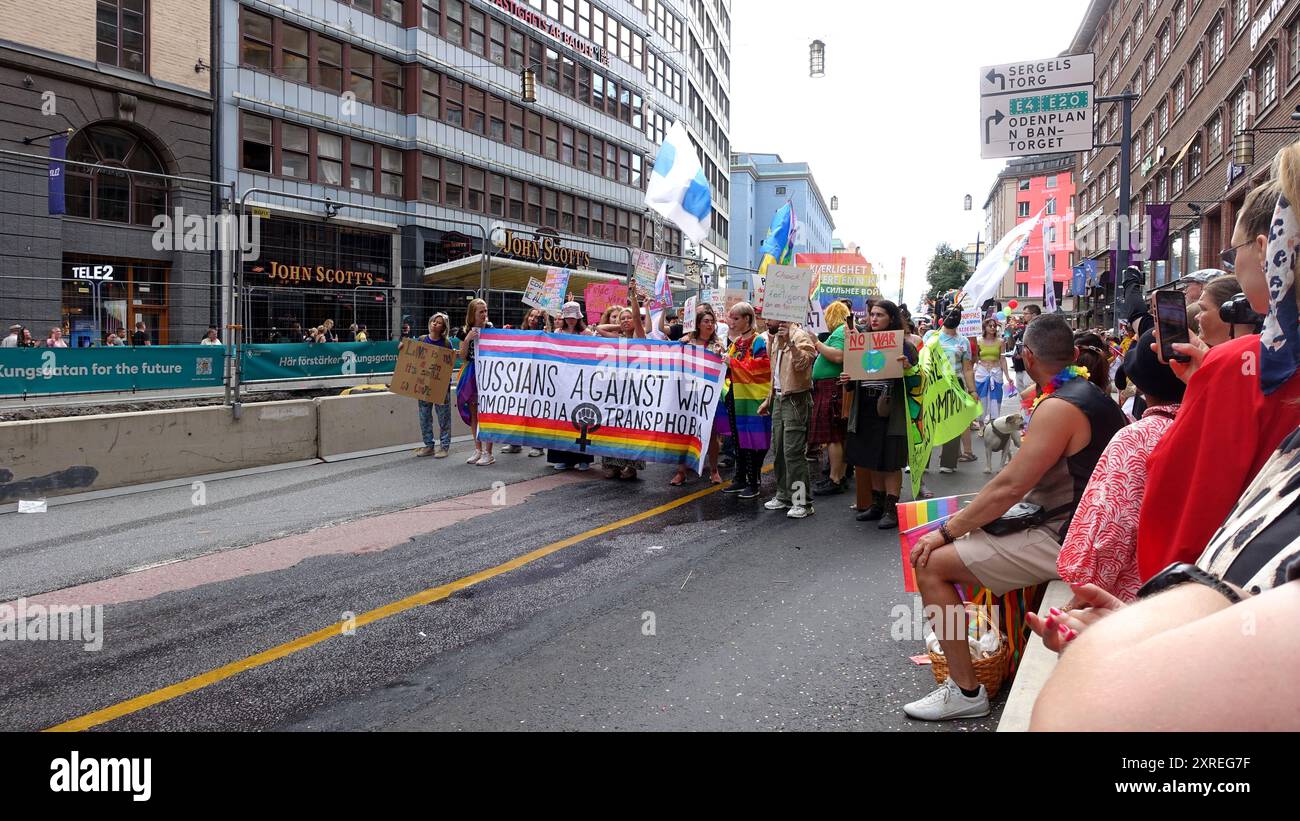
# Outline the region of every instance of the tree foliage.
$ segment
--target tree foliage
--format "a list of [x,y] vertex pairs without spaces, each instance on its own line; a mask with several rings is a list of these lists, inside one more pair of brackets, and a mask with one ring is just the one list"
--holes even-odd
[[945,242],[939,244],[929,262],[927,270],[927,281],[930,287],[926,299],[933,300],[939,295],[953,289],[962,287],[973,272],[965,260],[962,252]]

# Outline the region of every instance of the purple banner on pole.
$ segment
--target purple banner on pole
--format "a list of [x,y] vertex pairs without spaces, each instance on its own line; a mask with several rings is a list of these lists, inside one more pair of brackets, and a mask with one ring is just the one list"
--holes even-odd
[[65,200],[65,163],[68,139],[67,135],[61,134],[52,136],[50,146],[50,160],[48,174],[49,178],[48,187],[48,210],[50,215],[60,215],[66,213]]
[[1168,261],[1170,246],[1170,217],[1172,208],[1171,204],[1147,204],[1146,209],[1146,214],[1150,224],[1151,248],[1145,258],[1149,261]]

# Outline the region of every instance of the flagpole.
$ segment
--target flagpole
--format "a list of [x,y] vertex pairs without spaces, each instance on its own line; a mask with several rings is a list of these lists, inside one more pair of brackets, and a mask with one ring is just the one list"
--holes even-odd
[[[1114,331],[1118,336],[1121,311],[1126,318],[1129,310],[1126,303],[1122,308],[1120,303],[1124,293],[1121,283],[1121,274],[1130,264],[1131,225],[1130,202],[1130,173],[1132,142],[1132,106],[1138,96],[1126,87],[1120,95],[1096,97],[1096,103],[1117,103],[1121,104],[1122,122],[1119,166],[1119,200],[1117,214],[1120,227],[1119,245],[1116,256],[1116,271],[1111,272],[1115,283],[1114,312]],[[1114,143],[1106,146],[1113,147]]]

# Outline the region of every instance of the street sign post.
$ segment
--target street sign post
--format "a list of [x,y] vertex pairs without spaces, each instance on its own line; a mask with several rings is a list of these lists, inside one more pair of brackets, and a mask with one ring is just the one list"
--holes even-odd
[[980,127],[981,157],[986,159],[1090,150],[1093,146],[1093,129],[1095,102],[1093,54],[1082,54],[1049,59],[1008,64],[982,68],[980,81],[981,111]]

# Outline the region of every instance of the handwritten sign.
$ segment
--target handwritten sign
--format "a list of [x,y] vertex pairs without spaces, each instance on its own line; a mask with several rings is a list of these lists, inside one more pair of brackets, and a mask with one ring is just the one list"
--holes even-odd
[[545,294],[545,283],[537,278],[530,277],[528,285],[521,300],[522,303],[530,307],[543,310],[547,307],[544,302]]
[[803,324],[808,321],[810,293],[813,285],[814,273],[811,269],[791,266],[769,266],[765,283],[762,312],[765,319]]
[[682,322],[684,334],[689,334],[695,330],[695,326],[698,298],[695,296],[691,296],[686,300],[683,312]]
[[878,332],[846,330],[844,372],[853,380],[878,380],[899,378],[903,376],[903,367],[897,358],[903,355],[904,332],[900,330]]
[[982,335],[982,330],[981,313],[977,310],[963,310],[961,313],[961,319],[957,331],[958,336],[965,338],[974,337],[978,337]]
[[401,340],[390,391],[395,394],[435,404],[446,403],[454,366],[455,352],[450,348],[421,342],[417,339],[408,338]]
[[611,305],[624,306],[627,300],[627,288],[624,283],[598,283],[587,285],[584,294],[586,304],[587,322],[591,325],[598,324],[604,312]]
[[560,316],[567,292],[571,271],[567,268],[550,268],[547,272],[547,276],[544,286],[544,303],[543,308],[549,314],[556,317]]

